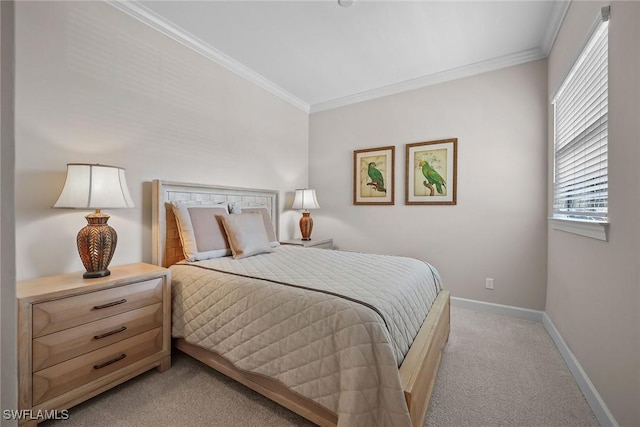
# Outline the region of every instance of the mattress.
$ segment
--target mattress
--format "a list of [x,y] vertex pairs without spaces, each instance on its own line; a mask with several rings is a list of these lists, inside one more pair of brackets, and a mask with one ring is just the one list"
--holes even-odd
[[216,352],[241,369],[276,379],[292,390],[337,413],[339,426],[409,426],[410,422],[398,369],[441,288],[439,273],[428,263],[410,258],[298,247],[283,245],[272,252],[238,260],[227,257],[172,265],[173,318],[172,335],[190,343]]

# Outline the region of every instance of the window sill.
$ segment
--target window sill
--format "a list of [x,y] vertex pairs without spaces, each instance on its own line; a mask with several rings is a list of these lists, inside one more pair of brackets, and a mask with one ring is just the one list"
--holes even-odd
[[553,229],[575,234],[600,240],[604,241],[608,241],[608,230],[609,222],[602,222],[570,219],[550,217],[549,219],[553,227]]

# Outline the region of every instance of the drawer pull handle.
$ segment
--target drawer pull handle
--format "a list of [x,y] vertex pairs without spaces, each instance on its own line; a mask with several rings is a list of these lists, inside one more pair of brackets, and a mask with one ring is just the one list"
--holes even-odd
[[94,365],[93,368],[97,370],[103,368],[121,360],[125,358],[126,356],[126,354],[121,354],[121,355],[113,359],[103,363],[102,364]]
[[125,303],[128,301],[125,299],[120,299],[122,300],[116,301],[102,305],[96,306],[93,307],[94,310],[97,310],[106,308],[121,304]]
[[122,327],[116,329],[109,332],[104,333],[99,335],[95,335],[93,339],[97,340],[116,334],[124,331],[128,329],[127,328],[126,326],[122,326]]

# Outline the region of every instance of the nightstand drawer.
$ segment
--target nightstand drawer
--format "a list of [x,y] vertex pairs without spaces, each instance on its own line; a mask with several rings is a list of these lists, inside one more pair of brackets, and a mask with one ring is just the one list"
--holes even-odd
[[32,325],[32,333],[34,338],[108,317],[138,308],[157,303],[162,302],[163,278],[151,280],[70,297],[58,300],[33,305]]
[[34,372],[123,340],[155,328],[162,326],[163,309],[162,304],[158,303],[153,305],[137,309],[110,317],[103,320],[89,323],[34,339],[32,349],[33,353],[32,368]]
[[33,378],[33,404],[35,405],[60,395],[111,373],[161,351],[162,347],[162,327],[152,330],[92,352],[34,373]]

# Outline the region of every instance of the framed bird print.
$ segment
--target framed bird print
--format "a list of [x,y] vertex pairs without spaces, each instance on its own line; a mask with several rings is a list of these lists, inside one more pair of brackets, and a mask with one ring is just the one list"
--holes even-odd
[[376,148],[357,150],[354,151],[354,184],[353,201],[354,205],[394,205],[394,184],[395,146],[389,146]]
[[457,177],[457,138],[443,140],[406,144],[405,204],[410,205],[456,205]]

